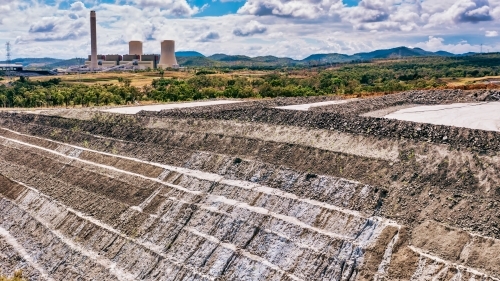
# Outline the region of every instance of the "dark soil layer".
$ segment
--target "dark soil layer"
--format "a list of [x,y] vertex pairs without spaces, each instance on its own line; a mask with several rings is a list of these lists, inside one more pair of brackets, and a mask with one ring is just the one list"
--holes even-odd
[[253,122],[260,122],[279,125],[289,125],[322,129],[327,129],[350,133],[401,139],[401,138],[436,143],[447,144],[458,149],[463,148],[472,149],[482,153],[495,152],[500,150],[500,133],[464,128],[426,124],[388,119],[357,116],[360,114],[393,106],[408,104],[437,104],[461,102],[495,101],[500,98],[499,90],[481,90],[473,91],[451,90],[435,90],[433,91],[411,91],[400,94],[362,100],[340,105],[336,105],[314,108],[310,111],[279,110],[272,107],[278,106],[278,102],[262,102],[217,106],[202,108],[189,108],[163,111],[158,113],[142,112],[142,116],[151,116],[177,118],[196,118],[234,120]]
[[313,111],[320,112],[334,112],[347,115],[358,115],[372,111],[383,109],[389,107],[409,104],[430,105],[475,102],[483,102],[500,101],[500,90],[476,90],[472,91],[454,90],[433,90],[431,91],[410,91],[397,94],[358,100],[347,104],[318,107],[312,108]]
[[[253,174],[261,174],[258,182],[296,195],[334,204],[371,214],[375,214],[394,219],[401,223],[409,225],[430,219],[473,230],[492,237],[500,238],[500,216],[494,207],[500,199],[500,190],[496,175],[489,172],[479,164],[470,163],[466,160],[446,159],[432,167],[416,161],[413,148],[401,149],[400,161],[395,163],[323,150],[311,147],[219,135],[143,128],[147,118],[101,116],[91,121],[84,121],[54,117],[3,113],[2,125],[19,131],[112,153],[117,153],[151,161],[221,174],[231,178],[252,181]],[[332,201],[334,193],[318,192],[315,186],[318,175],[326,175],[353,180],[372,186],[373,200],[362,202],[356,200],[342,203]],[[290,173],[290,183],[275,179],[275,175]],[[498,134],[491,132],[468,130],[474,132],[490,134],[498,143]],[[201,154],[205,155],[202,162],[192,162],[191,159],[198,158]],[[464,150],[464,147],[450,147],[450,151]],[[399,122],[409,129],[413,123]],[[351,115],[340,115],[344,118],[359,118]],[[480,173],[487,173],[486,179],[478,177]],[[460,129],[440,126],[443,130]],[[280,114],[289,114],[289,112],[276,110]],[[488,191],[483,190],[487,182]],[[369,120],[381,120],[374,118],[365,118]],[[490,148],[492,154],[496,151]]]

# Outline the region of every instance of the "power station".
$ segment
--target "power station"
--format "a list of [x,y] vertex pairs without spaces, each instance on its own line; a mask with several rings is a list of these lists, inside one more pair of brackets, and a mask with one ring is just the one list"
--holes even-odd
[[161,42],[161,56],[159,66],[163,68],[168,68],[177,65],[176,57],[175,56],[175,41],[171,40],[165,40]]
[[171,40],[165,40],[161,42],[161,55],[155,54],[143,54],[143,43],[140,41],[129,41],[129,53],[125,55],[119,55],[115,54],[103,55],[98,54],[97,49],[97,30],[96,11],[90,11],[90,17],[91,53],[85,63],[89,71],[106,71],[132,69],[155,69],[159,67],[164,69],[171,68],[179,68],[175,55],[175,41]]
[[129,54],[132,55],[142,55],[143,53],[143,43],[140,41],[130,41],[129,44]]

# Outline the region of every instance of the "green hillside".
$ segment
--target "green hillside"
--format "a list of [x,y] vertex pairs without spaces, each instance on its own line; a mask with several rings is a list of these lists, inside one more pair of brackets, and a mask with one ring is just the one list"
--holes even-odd
[[[458,57],[474,55],[476,53],[469,53],[460,55],[456,55],[445,51],[431,52],[419,48],[397,47],[398,48],[387,49],[349,55],[336,53],[322,54],[313,54],[301,60],[297,60],[285,57],[267,56],[250,57],[245,55],[236,55],[216,54],[206,57],[201,53],[193,51],[186,51],[176,52],[178,62],[181,66],[194,67],[224,67],[241,68],[268,69],[282,67],[293,67],[327,65],[340,63],[363,62],[374,60],[422,57]],[[50,58],[20,58],[11,61],[14,63],[21,63],[26,67],[32,69],[44,69],[63,68],[78,64],[76,59],[65,60]]]

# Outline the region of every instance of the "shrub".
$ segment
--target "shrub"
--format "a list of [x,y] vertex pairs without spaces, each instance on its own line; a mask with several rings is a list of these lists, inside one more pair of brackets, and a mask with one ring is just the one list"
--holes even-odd
[[23,278],[22,270],[16,270],[14,273],[13,277],[7,277],[3,275],[0,275],[0,281],[27,281],[27,279]]

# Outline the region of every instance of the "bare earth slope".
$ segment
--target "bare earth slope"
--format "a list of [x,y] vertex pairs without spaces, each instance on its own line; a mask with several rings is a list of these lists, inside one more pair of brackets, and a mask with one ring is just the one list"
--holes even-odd
[[408,105],[495,101],[498,92],[435,92],[410,92],[392,96],[310,108],[306,111],[278,109],[274,107],[309,103],[312,99],[284,99],[171,110],[127,116],[91,111],[57,110],[37,114],[1,112],[0,120],[0,273],[7,274],[21,268],[30,280],[500,280],[500,173],[500,133],[369,117],[371,112]]

